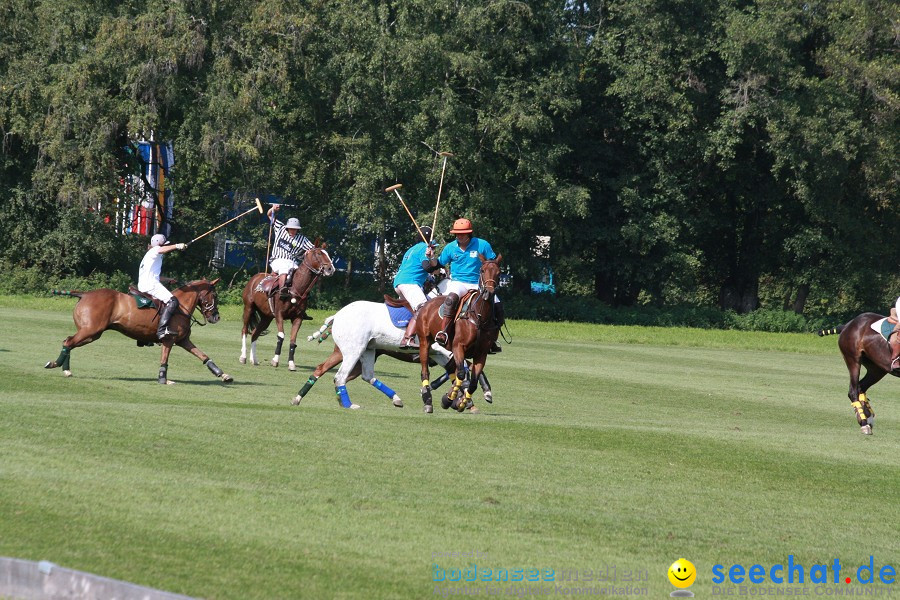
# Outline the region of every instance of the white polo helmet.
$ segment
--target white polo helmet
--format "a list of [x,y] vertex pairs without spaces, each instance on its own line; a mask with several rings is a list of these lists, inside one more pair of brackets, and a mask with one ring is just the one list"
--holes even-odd
[[150,246],[153,247],[165,245],[167,241],[165,236],[162,234],[156,234],[151,237],[150,242]]
[[288,219],[285,225],[285,229],[301,229],[300,223],[298,219],[294,217]]

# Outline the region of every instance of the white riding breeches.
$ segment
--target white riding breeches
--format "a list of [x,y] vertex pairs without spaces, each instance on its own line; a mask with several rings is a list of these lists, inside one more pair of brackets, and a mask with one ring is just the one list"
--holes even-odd
[[426,300],[426,297],[421,287],[416,284],[400,284],[394,289],[400,297],[406,300],[413,309],[414,313]]
[[293,260],[285,258],[275,258],[270,261],[271,270],[279,275],[283,274],[287,274],[290,270],[298,267],[298,264]]
[[154,281],[151,285],[138,286],[139,291],[146,293],[163,302],[166,303],[174,296],[163,284],[158,281]]
[[[479,286],[477,283],[466,283],[446,278],[438,284],[438,289],[442,295],[446,295],[452,292],[457,294],[460,298],[465,295],[466,292],[473,289],[477,290]],[[495,303],[499,302],[499,297],[495,292],[494,301]]]

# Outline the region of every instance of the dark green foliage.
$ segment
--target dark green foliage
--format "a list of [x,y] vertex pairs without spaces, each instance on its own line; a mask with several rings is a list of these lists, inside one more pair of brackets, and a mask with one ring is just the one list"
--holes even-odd
[[[420,223],[431,223],[442,164],[435,152],[451,150],[435,238],[448,242],[447,227],[457,215],[472,218],[478,235],[491,241],[521,291],[550,264],[561,292],[618,306],[699,305],[752,314],[759,307],[808,314],[880,308],[898,294],[892,273],[900,262],[900,249],[893,240],[900,214],[896,156],[900,155],[900,71],[896,56],[897,3],[878,0],[735,2],[731,0],[624,0],[616,2],[461,2],[446,0],[394,2],[256,2],[49,3],[7,0],[0,2],[4,31],[0,46],[0,259],[50,274],[134,273],[146,240],[118,239],[87,210],[111,204],[127,169],[126,144],[139,135],[175,141],[175,241],[190,240],[267,193],[299,205],[288,213],[301,219],[306,235],[328,239],[333,253],[358,265],[371,262],[372,239],[388,246],[376,259],[373,291],[389,287],[392,266],[406,247],[412,227],[398,200],[381,190],[401,181],[405,200]],[[210,275],[211,237],[166,260],[166,271],[186,278]],[[256,239],[255,253],[265,255],[265,228],[249,220],[229,227],[229,235]],[[320,289],[329,304],[369,293],[331,283]],[[550,259],[532,255],[537,235],[551,236]]]

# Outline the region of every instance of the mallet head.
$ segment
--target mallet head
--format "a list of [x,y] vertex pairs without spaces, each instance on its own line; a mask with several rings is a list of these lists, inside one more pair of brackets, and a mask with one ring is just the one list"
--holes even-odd
[[264,210],[262,205],[258,197],[255,199],[256,205],[256,206],[260,214],[264,214]]
[[390,192],[398,189],[403,187],[402,184],[398,183],[385,189],[384,191],[386,192]]
[[448,152],[439,152],[438,155],[444,157],[451,157],[456,156],[452,153]]

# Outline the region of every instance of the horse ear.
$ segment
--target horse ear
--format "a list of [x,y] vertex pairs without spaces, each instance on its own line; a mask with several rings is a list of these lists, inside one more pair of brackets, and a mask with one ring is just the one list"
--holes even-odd
[[318,248],[322,247],[322,241],[320,236],[317,236],[315,239],[314,246]]
[[502,260],[502,254],[498,254],[496,258],[494,259],[498,265],[499,264],[500,264]]
[[212,286],[214,286],[222,279],[220,278],[216,278],[216,279],[210,282],[211,287]]
[[483,254],[479,253],[478,252],[478,257],[481,262],[483,263],[487,260],[485,256]]

